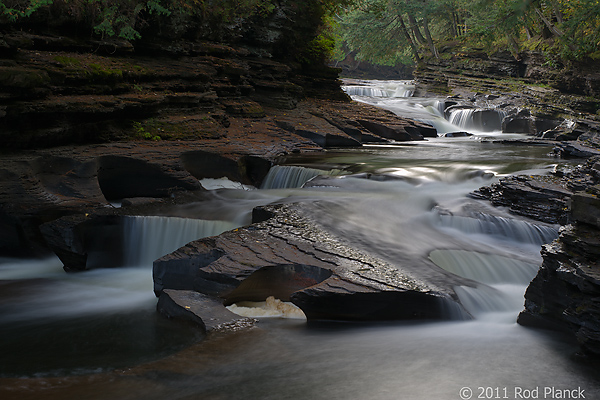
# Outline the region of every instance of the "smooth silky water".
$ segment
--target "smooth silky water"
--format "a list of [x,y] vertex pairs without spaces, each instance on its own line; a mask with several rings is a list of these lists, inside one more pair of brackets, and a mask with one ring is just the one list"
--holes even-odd
[[[0,302],[0,325],[3,357],[0,384],[20,399],[24,393],[52,393],[58,398],[70,397],[148,399],[183,398],[238,399],[459,399],[471,389],[474,397],[515,399],[515,390],[539,388],[541,399],[545,387],[585,390],[585,398],[600,398],[600,386],[595,365],[576,355],[578,349],[571,336],[521,327],[515,321],[523,306],[523,293],[541,263],[540,246],[556,238],[558,227],[526,220],[466,196],[472,191],[511,174],[546,174],[562,161],[548,157],[549,147],[496,144],[486,138],[519,136],[497,132],[473,132],[475,136],[460,138],[441,137],[420,142],[373,146],[288,158],[284,167],[274,168],[261,189],[211,182],[204,183],[212,189],[204,202],[175,207],[167,217],[133,218],[125,224],[129,266],[66,275],[57,259],[30,261],[3,260],[0,275],[5,289]],[[449,308],[447,321],[364,323],[307,322],[298,318],[261,318],[256,329],[204,339],[192,327],[155,316],[151,277],[151,261],[191,240],[250,223],[253,207],[286,202],[307,202],[312,216],[340,239],[400,266],[433,263],[451,272],[480,282],[477,287],[455,287],[465,311]],[[444,120],[434,100],[403,97],[413,89],[400,82],[367,82],[373,90],[353,89],[356,100],[367,102],[443,127],[448,132],[465,130]],[[165,248],[161,243],[180,236]],[[218,217],[222,222],[201,222]]]

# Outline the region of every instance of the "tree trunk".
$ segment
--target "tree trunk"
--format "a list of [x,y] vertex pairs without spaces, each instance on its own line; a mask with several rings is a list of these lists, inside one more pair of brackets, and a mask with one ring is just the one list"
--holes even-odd
[[554,13],[557,19],[558,23],[563,23],[563,15],[560,9],[558,2],[555,0],[551,0],[552,6],[554,10]]
[[426,36],[427,42],[434,57],[439,60],[439,55],[432,39],[432,38],[428,25],[428,20],[426,16],[423,16],[423,23],[425,35]]
[[[564,37],[564,33],[558,28],[549,20],[548,20],[538,8],[534,8],[536,12],[543,22],[551,32],[552,34],[558,38],[562,38]],[[573,51],[577,50],[576,46],[570,43],[567,43],[567,46]]]
[[413,53],[413,55],[417,61],[420,61],[421,59],[419,55],[418,49],[411,36],[406,26],[402,17],[402,16],[398,15],[398,22],[399,20],[401,30],[406,39],[410,46]]
[[449,11],[451,25],[450,23],[451,31],[451,33],[454,38],[456,38],[458,37],[458,33],[456,21],[455,14],[452,10],[450,13]]
[[540,8],[535,8],[535,12],[536,12],[543,22],[548,28],[556,37],[560,37],[564,36],[564,33],[558,28],[549,20],[547,19],[539,9]]
[[416,20],[412,14],[408,14],[408,19],[411,26],[411,28],[416,39],[420,44],[426,44],[426,41],[421,32],[419,28]]

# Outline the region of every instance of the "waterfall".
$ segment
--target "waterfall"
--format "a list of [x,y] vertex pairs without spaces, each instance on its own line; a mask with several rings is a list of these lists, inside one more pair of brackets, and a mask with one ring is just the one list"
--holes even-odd
[[498,236],[518,242],[539,245],[550,243],[558,237],[558,229],[552,226],[531,223],[526,221],[480,213],[475,217],[471,217],[436,214],[440,225],[459,230],[468,234],[482,234]]
[[502,121],[505,114],[504,112],[490,109],[454,108],[456,109],[447,109],[447,118],[450,123],[468,131],[474,130],[475,131],[485,132],[500,131],[502,126]]
[[537,273],[538,265],[525,262],[515,259],[492,254],[486,254],[463,250],[435,250],[430,253],[429,258],[437,265],[447,271],[465,278],[471,279],[486,284],[521,284],[525,285],[529,283]]
[[389,81],[384,84],[378,83],[378,86],[364,85],[349,85],[341,87],[347,94],[351,96],[376,97],[383,98],[401,98],[412,97],[416,86],[409,81]]
[[471,129],[474,127],[473,119],[473,115],[474,109],[454,109],[456,110],[451,110],[448,116],[448,121],[453,124],[466,130]]
[[[454,289],[464,308],[472,315],[479,319],[490,313],[506,312],[508,318],[514,320],[514,311],[521,309],[523,301],[520,296],[515,297],[511,291],[509,285],[503,285],[501,290],[488,286],[480,286],[475,288],[464,286],[457,286]],[[515,291],[523,292],[522,286],[512,285]]]
[[262,184],[261,189],[272,189],[293,188],[297,188],[301,187],[312,178],[322,175],[340,175],[340,170],[335,169],[327,171],[328,170],[324,170],[294,166],[273,166],[269,171]]
[[379,97],[391,97],[388,92],[382,89],[365,86],[346,86],[342,88],[348,95],[353,96],[358,96]]
[[151,266],[154,260],[172,252],[191,241],[205,237],[217,235],[228,230],[234,229],[238,225],[233,222],[227,221],[191,219],[183,218],[150,216],[124,217],[124,238],[125,264],[131,266]]

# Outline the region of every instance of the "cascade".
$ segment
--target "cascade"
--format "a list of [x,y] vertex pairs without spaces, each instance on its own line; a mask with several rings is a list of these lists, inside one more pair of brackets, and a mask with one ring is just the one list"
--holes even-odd
[[295,166],[279,166],[275,165],[270,169],[262,184],[261,189],[272,189],[293,188],[297,188],[301,187],[312,178],[322,175],[340,175],[340,170],[335,169],[327,171],[318,169]]
[[[454,289],[462,305],[470,314],[479,319],[489,313],[508,312],[519,310],[523,303],[518,296],[516,301],[510,292],[508,285],[503,285],[501,291],[494,287],[480,285],[476,288],[464,286],[457,286]],[[522,286],[512,285],[518,290],[522,292],[524,288]],[[514,315],[510,314],[509,317],[514,322]]]
[[[433,214],[431,209],[464,210],[468,194],[480,186],[491,170],[507,175],[557,162],[541,147],[434,138],[417,144],[388,146],[380,145],[326,152],[315,169],[298,167],[274,167],[263,187],[299,187],[314,176],[340,174],[321,165],[348,165],[353,172],[386,179],[360,179],[356,176],[324,183],[319,190],[250,190],[223,180],[202,180],[202,185],[210,190],[200,202],[180,208],[172,215],[232,219],[248,215],[255,206],[285,202],[305,202],[306,208],[332,235],[401,266],[411,264],[420,266],[426,253],[440,268],[473,280],[472,284],[452,287],[460,304],[441,296],[439,306],[451,321],[406,321],[390,324],[355,325],[324,322],[307,324],[301,319],[262,319],[260,333],[224,335],[182,352],[182,347],[199,341],[196,327],[184,335],[180,332],[188,324],[175,324],[158,316],[149,268],[138,268],[194,239],[216,234],[248,222],[207,221],[160,217],[126,217],[123,230],[129,268],[99,268],[76,274],[65,274],[58,259],[34,263],[0,260],[0,274],[3,296],[0,302],[0,328],[2,332],[0,377],[20,378],[2,380],[16,397],[42,391],[61,398],[76,397],[89,382],[104,389],[108,396],[138,399],[174,397],[283,398],[371,398],[392,398],[399,393],[414,399],[456,399],[461,387],[478,386],[530,388],[564,382],[585,388],[586,398],[600,398],[595,369],[572,364],[572,346],[565,340],[516,326],[517,313],[523,309],[523,292],[540,264],[539,245],[556,237],[555,227],[510,217],[471,213],[458,216]],[[370,84],[388,97],[362,97],[360,101],[375,103],[400,115],[434,124],[440,133],[462,131],[443,118],[446,100],[401,98],[397,82]],[[303,316],[273,297],[263,304],[235,304],[236,312],[252,315]],[[174,373],[173,365],[185,365],[185,373]],[[174,355],[164,362],[152,362],[170,354]],[[308,166],[311,161],[304,157],[298,162]],[[60,379],[39,379],[56,375]],[[132,378],[140,382],[132,387]]]
[[353,96],[389,98],[401,98],[412,97],[416,86],[408,81],[390,81],[384,84],[378,82],[376,87],[369,81],[362,85],[351,85],[343,86],[342,88],[348,95]]
[[386,90],[365,86],[346,86],[343,89],[348,95],[353,96],[382,97],[391,97]]
[[451,110],[448,116],[448,121],[452,124],[462,128],[467,129],[466,130],[474,128],[473,115],[474,109],[457,109],[455,110]]
[[234,222],[226,221],[193,219],[155,216],[141,216],[136,217],[126,217],[123,228],[125,241],[124,245],[126,266],[143,266],[152,265],[154,260],[172,252],[191,241],[210,236],[214,236],[237,227]]
[[526,286],[536,274],[539,266],[533,263],[524,262],[517,259],[509,258],[493,254],[486,254],[463,250],[435,250],[430,253],[429,258],[437,265],[447,271],[466,278],[485,284],[521,284]]
[[503,118],[504,118],[504,112],[495,110],[487,109],[456,108],[452,109],[446,110],[447,119],[452,124],[469,131],[476,131],[485,132],[500,131]]
[[513,241],[539,245],[549,243],[558,237],[558,231],[557,227],[531,223],[526,221],[480,213],[473,217],[436,214],[435,216],[441,226],[452,228],[470,234],[482,234],[499,236]]

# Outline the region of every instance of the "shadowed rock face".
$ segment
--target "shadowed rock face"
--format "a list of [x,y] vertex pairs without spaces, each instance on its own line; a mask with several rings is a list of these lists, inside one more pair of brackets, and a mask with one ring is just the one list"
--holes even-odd
[[182,170],[180,174],[164,171],[160,165],[148,163],[147,161],[128,157],[107,155],[99,158],[98,163],[98,181],[106,199],[113,200],[136,197],[165,197],[174,191],[191,190],[196,190],[200,189],[198,182],[189,178],[189,174]]
[[543,247],[542,254],[544,261],[536,276],[529,286],[525,295],[525,309],[519,316],[518,322],[523,325],[567,330],[573,332],[585,353],[600,357],[600,265],[598,261],[600,254],[600,201],[598,197],[600,187],[596,185],[588,188],[588,192],[577,192],[571,198],[571,216],[574,222],[562,228],[560,237],[551,244]]
[[291,301],[303,310],[308,319],[357,320],[384,320],[438,318],[449,318],[444,313],[446,302],[456,302],[452,286],[457,284],[471,285],[470,281],[457,277],[449,278],[446,285],[440,280],[434,283],[422,278],[419,272],[408,269],[400,269],[378,258],[355,249],[339,241],[302,212],[302,205],[282,205],[262,208],[255,213],[256,218],[264,221],[214,237],[197,240],[154,262],[153,274],[156,293],[161,299],[169,289],[196,291],[217,299],[222,306],[245,300],[260,301],[272,296]]
[[292,294],[300,290],[319,284],[332,275],[332,271],[327,269],[308,265],[290,264],[285,265],[277,265],[264,267],[253,273],[247,278],[235,289],[226,298],[225,305],[229,305],[241,301],[264,301],[267,297],[272,296],[283,301],[290,301]]

